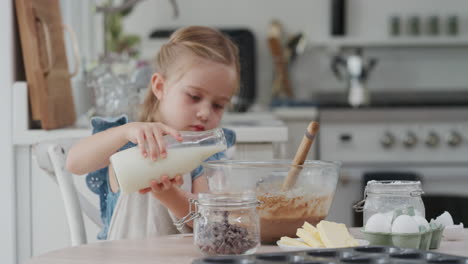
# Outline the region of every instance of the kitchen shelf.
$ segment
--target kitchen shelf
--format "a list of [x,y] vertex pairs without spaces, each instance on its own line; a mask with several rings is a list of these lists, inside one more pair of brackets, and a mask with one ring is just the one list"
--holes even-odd
[[332,38],[315,41],[311,40],[309,44],[311,47],[324,48],[352,48],[356,47],[371,48],[391,48],[428,47],[435,48],[458,47],[468,47],[468,37],[464,36],[457,36],[451,37],[447,36],[433,37],[416,37],[391,37],[379,39],[366,39],[354,37],[344,37]]

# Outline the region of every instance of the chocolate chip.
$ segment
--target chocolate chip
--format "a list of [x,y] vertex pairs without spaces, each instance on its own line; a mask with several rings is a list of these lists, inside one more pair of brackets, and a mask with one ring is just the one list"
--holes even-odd
[[247,228],[229,223],[229,211],[218,211],[222,216],[222,220],[219,222],[204,222],[203,224],[199,223],[197,233],[197,245],[202,252],[207,255],[222,255],[243,254],[256,246],[258,241],[254,241],[251,237]]

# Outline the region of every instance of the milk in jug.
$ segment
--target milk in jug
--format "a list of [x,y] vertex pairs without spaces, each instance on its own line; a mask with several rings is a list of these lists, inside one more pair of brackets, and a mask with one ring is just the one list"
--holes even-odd
[[218,128],[200,132],[184,131],[180,132],[184,141],[179,142],[169,135],[163,136],[166,143],[167,153],[166,158],[159,158],[155,161],[150,158],[144,158],[138,146],[127,149],[113,154],[110,159],[112,165],[121,191],[125,193],[131,193],[150,186],[150,180],[159,180],[162,175],[167,175],[171,180],[178,174],[182,175],[191,171],[198,167],[204,160],[216,153],[226,150],[227,146],[226,140],[222,128]]

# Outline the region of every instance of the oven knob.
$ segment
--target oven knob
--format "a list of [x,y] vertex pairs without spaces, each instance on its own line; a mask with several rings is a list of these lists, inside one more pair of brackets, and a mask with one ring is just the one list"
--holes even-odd
[[427,137],[425,143],[428,147],[436,147],[439,143],[439,136],[434,132],[430,132]]
[[412,148],[413,147],[417,144],[418,140],[416,136],[413,132],[408,132],[406,135],[405,139],[403,141],[404,146],[408,148]]
[[462,142],[462,137],[459,133],[455,131],[451,131],[448,138],[447,143],[450,147],[455,147],[459,146]]
[[380,142],[383,147],[389,149],[387,148],[391,148],[394,145],[395,141],[395,137],[389,132],[386,132],[381,139]]

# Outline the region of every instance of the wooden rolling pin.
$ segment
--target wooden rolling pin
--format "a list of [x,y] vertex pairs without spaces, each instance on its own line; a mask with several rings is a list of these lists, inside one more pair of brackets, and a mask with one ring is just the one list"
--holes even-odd
[[284,182],[281,189],[282,191],[286,191],[295,185],[298,176],[301,170],[300,165],[303,165],[306,159],[311,146],[316,135],[319,129],[319,122],[312,121],[308,126],[304,136],[294,158],[292,165]]

